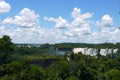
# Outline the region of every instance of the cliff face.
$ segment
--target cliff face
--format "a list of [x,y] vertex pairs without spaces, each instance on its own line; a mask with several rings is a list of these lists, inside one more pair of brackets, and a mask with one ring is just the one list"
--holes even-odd
[[89,48],[75,48],[74,47],[73,52],[76,54],[80,52],[82,52],[82,53],[87,55],[96,56],[98,53],[105,56],[105,55],[113,53],[117,53],[118,49],[111,49],[105,48],[107,49],[103,49]]

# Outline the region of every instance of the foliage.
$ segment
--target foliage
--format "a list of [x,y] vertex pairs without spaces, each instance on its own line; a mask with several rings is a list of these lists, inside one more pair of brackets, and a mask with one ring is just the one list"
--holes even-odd
[[0,64],[3,64],[9,62],[11,58],[10,58],[12,53],[14,52],[14,45],[11,41],[10,37],[6,35],[5,35],[1,38],[0,39]]
[[[53,49],[56,47],[83,47],[87,46],[89,47],[104,48],[108,47],[109,48],[120,48],[120,43],[114,44],[110,43],[100,44],[88,44],[70,43],[66,43],[51,45],[47,44],[43,45],[40,47],[33,47],[23,46],[19,47],[15,46],[14,45],[11,41],[10,37],[5,35],[1,38],[0,39],[0,80],[119,80],[120,78],[120,59],[119,52],[113,56],[115,56],[114,58],[109,56],[114,55],[112,54],[104,56],[102,56],[99,54],[95,57],[89,55],[85,55],[81,53],[76,54],[72,53],[67,53],[64,55],[56,55],[52,49]],[[42,61],[48,61],[49,66],[45,67],[43,67],[35,63],[31,63],[31,61],[33,61],[35,60],[40,63]],[[50,60],[52,59],[53,60],[50,65]]]
[[105,78],[106,76],[106,80],[119,80],[120,78],[120,70],[116,69],[112,69],[107,72],[106,73]]

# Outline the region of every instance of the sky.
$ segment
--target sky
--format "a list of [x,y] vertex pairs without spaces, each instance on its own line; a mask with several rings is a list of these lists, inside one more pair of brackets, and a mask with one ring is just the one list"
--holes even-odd
[[88,0],[35,0],[0,0],[0,38],[4,35],[9,35],[14,43],[61,43],[65,42],[80,43],[115,43],[120,42],[120,17],[119,13],[120,9],[120,1],[118,0],[92,0],[94,1]]

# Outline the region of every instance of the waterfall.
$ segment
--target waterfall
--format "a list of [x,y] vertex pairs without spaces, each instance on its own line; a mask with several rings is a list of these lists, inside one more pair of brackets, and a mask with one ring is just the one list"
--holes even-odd
[[113,53],[117,53],[118,49],[107,49],[109,48],[103,49],[99,49],[101,50],[94,48],[74,48],[73,50],[74,54],[76,54],[80,52],[86,55],[96,56],[99,52],[100,54],[105,56],[105,55]]

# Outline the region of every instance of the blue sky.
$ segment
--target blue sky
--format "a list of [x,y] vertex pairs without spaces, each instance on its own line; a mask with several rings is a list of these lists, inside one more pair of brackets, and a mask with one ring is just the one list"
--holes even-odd
[[[119,0],[93,0],[95,1],[87,0],[69,0],[71,1],[65,0],[36,0],[38,1],[32,0],[1,0],[0,3],[0,27],[1,33],[0,35],[1,37],[6,34],[11,36],[13,42],[18,43],[50,43],[69,42],[75,42],[94,43],[98,43],[111,42],[116,43],[114,42],[119,42],[120,39],[117,38],[119,34],[118,35],[119,31],[118,27],[120,24],[120,17],[119,13],[120,9],[120,5]],[[25,15],[27,14],[29,15],[30,12],[30,16]],[[100,33],[101,34],[100,37],[98,37]],[[22,38],[23,36],[24,34],[24,38]],[[109,34],[104,34],[107,33]],[[90,35],[85,35],[88,34]]]
[[[61,16],[66,19],[70,21],[71,21],[70,12],[74,9],[72,8],[77,7],[81,9],[83,13],[84,12],[89,12],[94,13],[94,15],[93,19],[96,20],[100,20],[98,19],[104,15],[105,14],[109,14],[112,18],[113,16],[114,21],[116,24],[116,26],[119,25],[120,17],[119,19],[120,15],[119,16],[120,7],[119,0],[113,1],[115,0],[96,0],[92,1],[88,0],[73,0],[69,1],[61,0],[48,0],[50,1],[42,0],[37,1],[31,0],[6,0],[6,2],[8,2],[11,6],[12,8],[10,12],[1,16],[4,18],[9,16],[13,16],[15,15],[21,10],[24,8],[28,8],[35,11],[36,13],[40,15],[41,25],[43,26],[45,25],[43,24],[48,24],[47,22],[43,21],[43,18],[44,16],[55,17]],[[44,26],[46,27],[48,26],[46,25]]]

